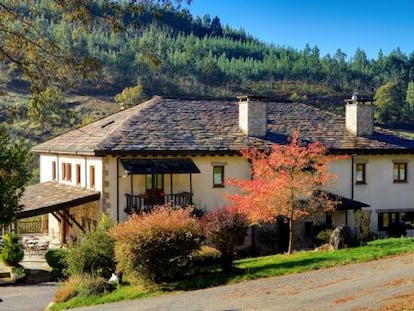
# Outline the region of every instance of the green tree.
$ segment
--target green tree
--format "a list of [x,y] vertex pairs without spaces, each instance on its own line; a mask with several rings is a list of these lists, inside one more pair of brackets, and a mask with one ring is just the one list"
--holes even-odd
[[93,77],[101,66],[100,60],[92,56],[81,54],[67,46],[54,35],[44,17],[53,13],[58,18],[63,20],[72,26],[72,31],[76,41],[76,31],[82,31],[88,34],[99,22],[110,26],[113,31],[118,32],[125,30],[129,21],[138,27],[139,23],[134,24],[130,17],[142,15],[154,6],[173,7],[179,7],[181,0],[164,0],[92,1],[64,0],[46,1],[37,1],[35,6],[31,0],[17,1],[7,0],[0,2],[0,43],[0,60],[15,64],[21,71],[30,84],[32,92],[37,93],[43,91],[48,87],[57,83],[70,88],[74,76],[80,78]]
[[402,98],[402,94],[400,85],[392,82],[388,82],[377,89],[374,98],[376,101],[375,117],[377,121],[388,125],[396,123],[404,117],[405,107],[404,99]]
[[142,86],[138,85],[137,86],[131,87],[127,87],[120,93],[116,95],[114,99],[116,103],[120,104],[122,108],[126,108],[141,103],[146,98],[145,94],[143,94]]
[[11,224],[15,219],[17,214],[22,208],[19,203],[19,200],[23,193],[26,183],[30,176],[28,168],[30,167],[31,158],[27,144],[21,141],[13,142],[6,132],[5,127],[0,127],[0,208],[0,226],[5,226]]
[[28,113],[31,121],[35,121],[40,123],[43,127],[46,121],[50,122],[53,118],[52,116],[59,119],[63,116],[63,112],[61,110],[61,105],[63,102],[63,94],[61,90],[56,87],[52,86],[53,87],[47,87],[45,90],[33,95],[29,102]]
[[405,100],[411,113],[414,112],[414,81],[410,81],[407,87]]

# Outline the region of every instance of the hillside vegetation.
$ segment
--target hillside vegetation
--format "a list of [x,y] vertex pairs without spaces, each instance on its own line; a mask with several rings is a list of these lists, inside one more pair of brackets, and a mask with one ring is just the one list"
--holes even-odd
[[[323,108],[342,112],[344,98],[349,98],[354,91],[373,97],[379,89],[383,88],[378,103],[377,121],[389,125],[408,126],[413,122],[414,92],[410,92],[410,84],[414,76],[414,52],[407,56],[397,48],[388,55],[378,51],[377,59],[368,59],[363,49],[358,49],[354,55],[346,55],[339,48],[334,55],[320,55],[319,47],[306,45],[301,51],[282,45],[272,45],[259,41],[241,29],[234,29],[227,25],[222,25],[219,17],[192,17],[188,11],[162,8],[150,4],[139,14],[126,10],[121,14],[127,28],[115,29],[98,19],[87,27],[63,18],[59,10],[54,9],[54,1],[37,0],[37,10],[32,10],[30,2],[22,1],[18,12],[26,16],[64,49],[79,59],[93,59],[99,63],[98,70],[95,74],[83,77],[70,77],[73,94],[104,97],[110,101],[125,88],[139,86],[139,98],[144,99],[154,95],[188,97],[223,97],[232,98],[241,94],[263,95],[273,99],[291,100],[316,105]],[[24,92],[29,84],[12,62],[5,60],[0,65],[0,93],[9,95],[0,97],[0,122],[6,122],[13,127],[13,133],[27,137],[36,142],[56,134],[64,128],[69,128],[90,121],[91,110],[98,117],[108,113],[101,103],[92,108],[83,108],[82,100],[67,98],[66,92],[54,112],[46,111],[47,118],[30,113],[30,95]],[[31,125],[26,124],[28,118],[32,119]],[[16,86],[20,91],[16,93]]]

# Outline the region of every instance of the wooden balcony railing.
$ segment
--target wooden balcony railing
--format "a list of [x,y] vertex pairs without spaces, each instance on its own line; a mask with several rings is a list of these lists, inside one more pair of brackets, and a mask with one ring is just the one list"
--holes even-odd
[[151,210],[154,206],[161,205],[169,205],[180,206],[184,207],[192,204],[192,194],[188,192],[180,192],[182,193],[171,194],[153,195],[145,193],[145,194],[132,195],[127,193],[125,194],[126,198],[126,205],[125,212],[129,214],[134,213],[138,213],[147,212]]

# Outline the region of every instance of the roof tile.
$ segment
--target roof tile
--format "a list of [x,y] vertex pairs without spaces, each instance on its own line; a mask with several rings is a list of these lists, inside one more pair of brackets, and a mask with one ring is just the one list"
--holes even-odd
[[248,137],[238,128],[238,101],[200,100],[186,100],[155,97],[144,103],[121,111],[82,127],[70,131],[34,147],[33,152],[47,152],[98,154],[174,151],[180,152],[215,151],[223,152],[236,151],[249,146],[255,146],[259,147],[276,143],[285,143],[287,137],[291,135],[294,130],[298,130],[301,138],[305,140],[322,142],[331,149],[340,150],[395,150],[414,150],[414,141],[400,137],[388,130],[376,127],[373,135],[369,137],[357,137],[345,129],[345,119],[341,116],[299,103],[288,103],[268,102],[268,134],[265,138]]

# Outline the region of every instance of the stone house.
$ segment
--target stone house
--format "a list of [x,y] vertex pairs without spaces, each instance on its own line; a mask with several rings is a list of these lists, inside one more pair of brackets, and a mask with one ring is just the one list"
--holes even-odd
[[[275,143],[285,143],[294,130],[298,130],[302,140],[319,141],[328,146],[330,154],[345,154],[349,157],[331,162],[331,171],[338,176],[335,186],[327,191],[340,196],[342,203],[334,214],[326,215],[326,221],[336,224],[344,223],[355,227],[354,210],[362,209],[370,213],[371,229],[382,236],[390,224],[396,221],[404,222],[409,229],[414,227],[414,198],[412,194],[414,177],[414,141],[401,137],[389,130],[373,125],[373,99],[355,98],[345,101],[345,117],[299,103],[273,102],[260,97],[242,96],[235,100],[199,100],[164,98],[156,96],[146,102],[121,111],[51,139],[34,147],[32,151],[40,156],[40,184],[28,188],[22,202],[25,207],[19,218],[49,213],[49,236],[64,243],[74,238],[75,229],[87,230],[96,224],[101,212],[109,213],[115,223],[126,220],[130,212],[148,209],[153,205],[172,202],[181,205],[192,204],[201,209],[209,209],[225,205],[224,193],[234,191],[224,185],[227,178],[251,179],[248,161],[241,157],[239,151],[244,148],[269,146]],[[309,224],[302,224],[302,230],[305,235]]]

